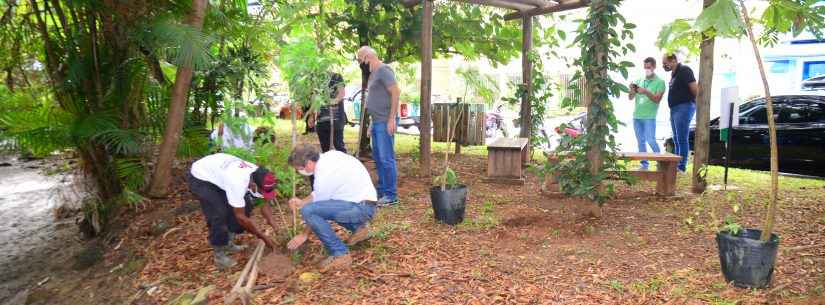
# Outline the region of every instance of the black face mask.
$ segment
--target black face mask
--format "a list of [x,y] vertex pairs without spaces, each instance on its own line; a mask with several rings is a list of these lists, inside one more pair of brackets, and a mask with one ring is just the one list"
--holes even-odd
[[663,64],[663,67],[666,72],[668,72],[672,71],[672,67],[668,64]]

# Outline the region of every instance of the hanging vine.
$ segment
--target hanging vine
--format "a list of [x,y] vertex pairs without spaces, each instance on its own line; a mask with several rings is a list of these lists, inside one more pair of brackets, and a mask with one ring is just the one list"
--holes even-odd
[[[573,43],[578,43],[582,50],[581,57],[573,63],[580,69],[571,80],[574,84],[581,78],[586,80],[585,88],[579,88],[576,84],[573,89],[586,93],[578,96],[590,96],[590,102],[565,98],[562,103],[562,107],[570,109],[584,105],[588,106],[585,133],[564,133],[567,126],[557,129],[562,136],[562,141],[544,167],[544,173],[555,176],[562,191],[569,196],[588,198],[600,205],[614,194],[613,184],[602,185],[612,172],[621,172],[625,166],[617,161],[618,148],[613,134],[617,131],[619,123],[614,113],[610,97],[618,97],[621,92],[628,92],[627,87],[612,79],[609,72],[617,72],[627,79],[628,74],[627,69],[634,66],[631,62],[617,60],[635,49],[634,45],[622,41],[632,38],[635,25],[627,22],[619,12],[620,0],[593,0],[590,6],[587,17],[577,30],[577,35]],[[618,179],[630,182],[630,178],[626,175],[620,175]]]

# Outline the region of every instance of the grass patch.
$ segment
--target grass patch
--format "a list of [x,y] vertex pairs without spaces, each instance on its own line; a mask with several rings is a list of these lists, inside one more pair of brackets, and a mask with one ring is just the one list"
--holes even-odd
[[391,234],[397,231],[406,231],[410,229],[411,225],[409,222],[394,222],[392,223],[383,223],[379,225],[373,230],[371,231],[370,235],[374,238],[381,240],[387,240]]
[[486,201],[482,206],[480,212],[476,216],[469,220],[465,219],[465,221],[458,225],[458,228],[462,230],[474,231],[491,229],[499,225],[500,222],[495,212],[495,205],[490,201]]
[[619,293],[624,293],[625,289],[625,288],[621,281],[615,279],[611,279],[607,284],[609,288]]
[[630,290],[637,294],[645,295],[649,295],[658,293],[661,288],[663,287],[664,281],[657,276],[644,281],[637,280],[630,284]]

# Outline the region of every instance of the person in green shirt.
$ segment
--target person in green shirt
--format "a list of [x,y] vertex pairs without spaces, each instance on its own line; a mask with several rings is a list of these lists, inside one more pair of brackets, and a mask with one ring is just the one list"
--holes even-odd
[[[656,61],[653,57],[649,57],[644,60],[645,78],[636,81],[630,84],[629,99],[635,101],[635,107],[633,117],[633,122],[635,134],[637,139],[639,152],[646,152],[648,144],[652,151],[656,153],[660,152],[655,136],[656,120],[659,104],[663,96],[665,89],[665,82],[655,74]],[[647,160],[642,160],[640,170],[647,170],[649,164]]]

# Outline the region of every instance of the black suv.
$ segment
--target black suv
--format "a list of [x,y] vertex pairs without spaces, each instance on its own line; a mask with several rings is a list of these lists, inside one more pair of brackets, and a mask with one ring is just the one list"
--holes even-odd
[[[777,128],[779,172],[825,177],[825,95],[811,93],[802,95],[781,95],[773,97],[774,107],[774,117]],[[739,126],[733,127],[731,163],[731,167],[765,170],[770,169],[770,155],[766,101],[763,97],[742,104],[739,108]],[[725,144],[720,138],[719,117],[710,121],[710,164],[724,165]],[[691,128],[689,138],[691,149],[693,148],[695,128]],[[673,139],[667,139],[667,145],[671,145]]]

